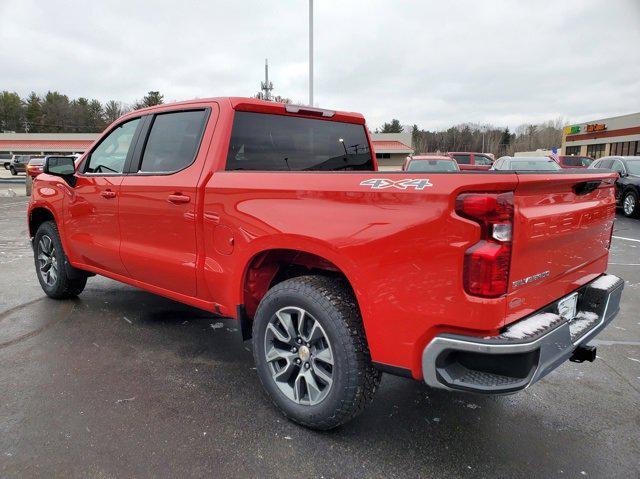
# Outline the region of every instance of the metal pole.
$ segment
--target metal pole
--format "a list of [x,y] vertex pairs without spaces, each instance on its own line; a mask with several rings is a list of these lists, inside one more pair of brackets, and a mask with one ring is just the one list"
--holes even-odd
[[309,105],[314,107],[313,94],[313,0],[309,0]]

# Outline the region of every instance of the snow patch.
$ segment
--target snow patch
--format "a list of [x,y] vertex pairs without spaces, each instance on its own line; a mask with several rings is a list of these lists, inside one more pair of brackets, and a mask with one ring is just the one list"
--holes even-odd
[[589,286],[598,289],[603,290],[607,290],[611,287],[618,282],[619,278],[613,275],[603,275],[593,282],[589,284]]
[[569,325],[570,327],[570,333],[573,338],[583,333],[585,330],[594,325],[595,322],[598,321],[599,317],[597,314],[589,311],[579,311],[573,321],[572,319]]
[[501,336],[505,338],[516,339],[522,339],[528,336],[534,335],[549,328],[554,323],[560,319],[560,316],[554,313],[541,313],[519,322],[509,327]]

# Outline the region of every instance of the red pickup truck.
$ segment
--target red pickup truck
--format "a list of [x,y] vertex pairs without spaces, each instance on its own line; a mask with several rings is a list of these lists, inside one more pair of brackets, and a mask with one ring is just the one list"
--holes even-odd
[[329,430],[353,418],[373,398],[383,371],[420,380],[432,387],[490,394],[512,393],[529,386],[566,360],[594,360],[595,350],[584,345],[616,316],[624,281],[605,273],[615,212],[614,173],[601,170],[546,172],[378,172],[364,117],[359,114],[239,98],[215,98],[159,106],[132,112],[113,123],[81,158],[50,157],[35,182],[27,216],[39,282],[48,296],[61,299],[80,295],[90,275],[103,275],[203,309],[215,315],[237,319],[244,339],[251,338],[258,375],[271,400],[290,418],[309,427]]

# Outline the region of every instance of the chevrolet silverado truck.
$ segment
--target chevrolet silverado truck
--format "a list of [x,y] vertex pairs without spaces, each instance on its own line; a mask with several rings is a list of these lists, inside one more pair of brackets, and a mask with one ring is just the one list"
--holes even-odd
[[567,360],[594,360],[595,350],[586,344],[617,315],[624,281],[605,273],[615,213],[614,172],[593,169],[550,172],[379,172],[364,118],[360,114],[240,98],[218,98],[163,105],[131,112],[113,123],[81,158],[49,157],[35,181],[27,215],[38,280],[48,297],[63,299],[80,295],[90,275],[102,275],[238,321],[243,340],[251,339],[258,377],[272,401],[290,419],[316,429],[331,429],[353,418],[372,400],[383,371],[423,381],[430,387],[487,394],[508,394],[524,389]]

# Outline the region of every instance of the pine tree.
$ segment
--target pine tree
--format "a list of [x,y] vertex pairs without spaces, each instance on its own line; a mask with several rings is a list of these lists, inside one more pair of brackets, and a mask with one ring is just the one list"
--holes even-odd
[[104,111],[104,120],[107,125],[112,123],[125,113],[125,110],[120,102],[114,100],[110,100],[105,104]]
[[380,131],[382,133],[400,133],[404,130],[400,123],[398,119],[392,119],[391,123],[384,123]]
[[158,91],[149,91],[147,95],[141,100],[135,103],[134,108],[135,110],[149,107],[157,105],[163,104],[164,96]]
[[25,103],[25,115],[29,132],[34,133],[42,131],[42,110],[41,99],[35,92],[31,92]]

